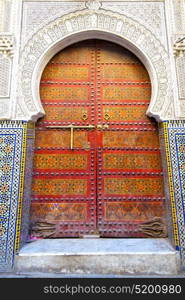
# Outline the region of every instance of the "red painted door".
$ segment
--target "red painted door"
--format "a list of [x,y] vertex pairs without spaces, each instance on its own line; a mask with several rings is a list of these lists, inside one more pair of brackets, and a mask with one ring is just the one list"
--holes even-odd
[[117,45],[104,41],[90,40],[73,45],[61,51],[47,65],[42,76],[40,88],[41,99],[47,115],[37,123],[34,163],[31,212],[31,233],[33,237],[77,237],[94,234],[104,237],[132,237],[165,236],[164,224],[165,216],[165,211],[162,172],[157,128],[155,122],[146,117],[145,113],[149,103],[151,94],[151,86],[147,71],[137,58],[127,50]]

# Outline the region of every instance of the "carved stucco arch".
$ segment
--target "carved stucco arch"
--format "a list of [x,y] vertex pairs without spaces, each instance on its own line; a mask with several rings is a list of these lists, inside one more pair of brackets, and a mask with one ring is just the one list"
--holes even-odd
[[[40,117],[44,115],[44,111],[40,100],[39,89],[40,79],[44,68],[50,59],[58,52],[69,45],[82,40],[93,38],[108,40],[119,44],[133,52],[142,61],[149,73],[152,85],[152,95],[150,104],[146,115],[154,117],[158,122],[169,118],[174,114],[173,103],[171,77],[169,68],[170,66],[168,54],[159,40],[145,27],[131,18],[127,16],[102,9],[95,10],[85,9],[80,11],[62,16],[56,19],[37,31],[27,43],[24,48],[20,58],[19,86],[18,93],[19,104],[17,106],[24,116],[24,119],[35,121]],[[17,113],[14,117],[15,119],[20,118]]]

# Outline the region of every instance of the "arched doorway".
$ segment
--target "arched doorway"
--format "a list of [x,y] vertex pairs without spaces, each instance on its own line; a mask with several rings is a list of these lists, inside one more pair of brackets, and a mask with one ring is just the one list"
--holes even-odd
[[112,43],[98,40],[88,40],[68,47],[52,58],[46,67],[41,78],[40,93],[43,106],[47,115],[37,123],[32,193],[31,216],[31,233],[33,237],[78,237],[97,234],[103,237],[166,237],[165,224],[165,210],[162,171],[157,124],[146,116],[146,111],[150,101],[151,93],[151,84],[147,71],[139,60],[130,52],[122,47]]

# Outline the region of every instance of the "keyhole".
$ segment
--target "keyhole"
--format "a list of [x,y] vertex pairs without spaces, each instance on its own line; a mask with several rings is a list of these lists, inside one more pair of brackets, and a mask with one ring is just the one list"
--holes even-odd
[[104,119],[108,120],[109,118],[110,120],[110,115],[106,112],[104,116]]
[[87,120],[88,116],[87,118],[87,113],[85,112],[83,112],[82,118],[83,120]]

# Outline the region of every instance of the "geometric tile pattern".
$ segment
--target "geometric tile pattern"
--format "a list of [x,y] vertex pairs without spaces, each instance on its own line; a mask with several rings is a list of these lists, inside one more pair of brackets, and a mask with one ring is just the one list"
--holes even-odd
[[7,271],[11,269],[13,262],[15,252],[19,245],[21,218],[21,209],[23,190],[25,156],[26,142],[26,136],[27,122],[21,121],[1,121],[0,124],[0,270]]
[[172,121],[166,121],[162,123],[162,127],[164,131],[164,135],[165,143],[168,174],[170,192],[171,208],[173,223],[174,237],[176,248],[181,252],[182,265],[185,266],[185,121],[174,120]]

